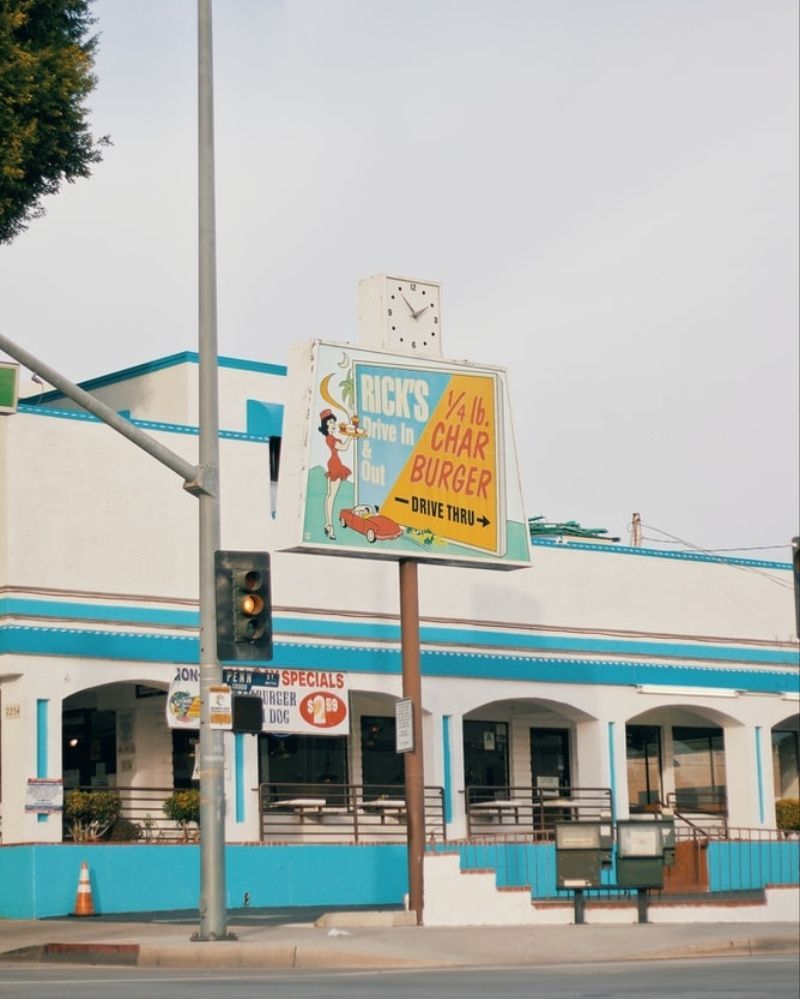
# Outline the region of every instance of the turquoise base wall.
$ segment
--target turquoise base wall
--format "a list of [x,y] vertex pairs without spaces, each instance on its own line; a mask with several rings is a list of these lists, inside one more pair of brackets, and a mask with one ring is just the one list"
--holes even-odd
[[[200,858],[198,845],[57,844],[0,847],[0,918],[26,919],[68,915],[73,911],[82,861],[88,863],[95,910],[104,914],[198,908]],[[404,845],[338,845],[288,846],[231,845],[226,847],[226,905],[231,910],[242,906],[247,892],[250,906],[282,908],[312,906],[400,905],[408,889],[406,849]],[[709,888],[711,892],[762,888],[767,885],[800,884],[800,841],[760,843],[712,842],[708,850]],[[498,887],[530,884],[533,898],[565,897],[556,888],[555,847],[551,844],[441,844],[441,851],[460,853],[462,869],[495,869]],[[615,882],[613,869],[603,877],[610,886]]]
[[[198,845],[54,845],[0,846],[0,918],[26,919],[68,915],[73,911],[82,861],[88,864],[95,911],[102,914],[199,908],[200,855]],[[250,893],[249,905],[255,907],[399,905],[408,890],[406,849],[404,845],[236,846],[226,846],[226,905],[230,909],[242,907],[245,892]]]
[[754,843],[731,841],[710,842],[708,850],[709,889],[713,891],[726,891],[759,888],[769,885],[800,885],[800,840],[776,842]]
[[[708,848],[709,892],[757,889],[770,885],[796,885],[800,883],[800,842],[795,840],[774,842],[712,841]],[[495,870],[497,887],[530,885],[532,897],[540,899],[569,897],[569,893],[556,888],[556,856],[554,844],[510,843],[445,843],[437,847],[438,852],[459,852],[461,869]],[[601,872],[603,884],[614,886],[616,873],[613,865],[610,870]]]

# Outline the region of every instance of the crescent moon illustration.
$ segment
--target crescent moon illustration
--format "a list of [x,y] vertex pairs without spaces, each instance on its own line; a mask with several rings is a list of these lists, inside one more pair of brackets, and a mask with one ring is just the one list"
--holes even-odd
[[328,388],[330,381],[333,376],[333,372],[324,377],[320,383],[319,389],[321,397],[332,407],[342,412],[346,412],[345,407],[332,396]]

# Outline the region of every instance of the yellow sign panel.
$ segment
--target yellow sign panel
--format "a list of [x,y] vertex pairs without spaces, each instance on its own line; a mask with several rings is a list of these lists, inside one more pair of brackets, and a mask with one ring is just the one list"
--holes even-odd
[[408,527],[433,531],[438,537],[495,553],[499,549],[498,508],[500,481],[496,418],[496,380],[490,375],[453,374],[382,506],[381,513]]

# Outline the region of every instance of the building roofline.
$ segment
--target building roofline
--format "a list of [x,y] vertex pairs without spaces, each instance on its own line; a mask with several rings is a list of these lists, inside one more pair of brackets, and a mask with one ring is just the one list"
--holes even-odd
[[[177,353],[76,383],[82,388],[87,391],[122,382],[168,368],[184,364],[199,364],[199,354],[195,351],[183,351]],[[287,372],[287,366],[223,356],[218,356],[218,367],[285,376]],[[34,404],[25,399],[20,400],[21,405],[38,405],[55,401],[64,397],[64,393],[58,390],[53,390],[39,397]]]

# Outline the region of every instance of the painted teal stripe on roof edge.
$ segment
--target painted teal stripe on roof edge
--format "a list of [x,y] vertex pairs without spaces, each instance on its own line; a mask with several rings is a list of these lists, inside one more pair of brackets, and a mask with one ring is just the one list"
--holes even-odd
[[194,610],[165,609],[119,605],[86,604],[74,602],[61,602],[26,598],[0,597],[0,616],[35,617],[89,621],[102,621],[125,624],[156,624],[178,627],[199,627],[199,612]]
[[615,544],[596,544],[579,541],[560,542],[550,538],[531,538],[531,545],[536,546],[557,548],[563,550],[575,549],[617,554],[663,558],[677,560],[727,564],[758,568],[765,568],[792,571],[792,563],[740,558],[689,551],[672,551],[626,546]]
[[[183,351],[103,375],[78,382],[78,386],[87,391],[123,381],[184,363],[197,362],[198,356],[196,352]],[[54,401],[66,396],[59,390],[53,390],[43,395],[40,401]]]
[[[128,380],[184,363],[199,364],[199,354],[195,351],[182,351],[110,373],[85,380],[76,384],[87,391]],[[229,368],[270,374],[287,375],[287,366],[223,356],[218,356],[218,367]],[[43,395],[39,401],[54,401],[60,398],[64,398],[64,394],[57,389]]]
[[[434,626],[421,626],[420,635],[422,642],[454,645],[469,644],[489,648],[506,648],[598,654],[633,655],[793,666],[798,663],[798,650],[788,650],[637,640],[553,636],[510,631],[472,630]],[[195,628],[199,627],[198,611],[50,601],[26,598],[0,597],[0,616],[32,617],[129,624],[133,623]],[[400,641],[400,623],[310,620],[276,615],[273,619],[274,632],[348,640]]]
[[[627,663],[615,661],[504,655],[422,649],[421,654],[422,673],[427,676],[618,686],[654,684],[734,689],[755,692],[782,693],[798,689],[798,676],[782,672],[655,663]],[[56,655],[169,664],[197,664],[199,660],[198,638],[186,636],[155,636],[63,629],[39,629],[27,627],[0,627],[0,654]],[[273,668],[296,667],[366,673],[400,674],[402,668],[399,648],[372,648],[276,642],[273,661],[262,664]]]
[[[25,410],[26,414],[60,419],[84,421],[99,424],[104,423],[100,419],[91,414],[81,410],[60,410],[39,406],[27,406]],[[126,418],[131,424],[144,430],[157,431],[192,436],[199,436],[199,428],[194,426]],[[268,443],[268,437],[240,431],[228,430],[219,430],[218,435],[220,439],[232,439],[258,443]]]
[[218,356],[218,363],[219,367],[285,376],[287,375],[287,366],[272,363],[249,360],[224,356]]

